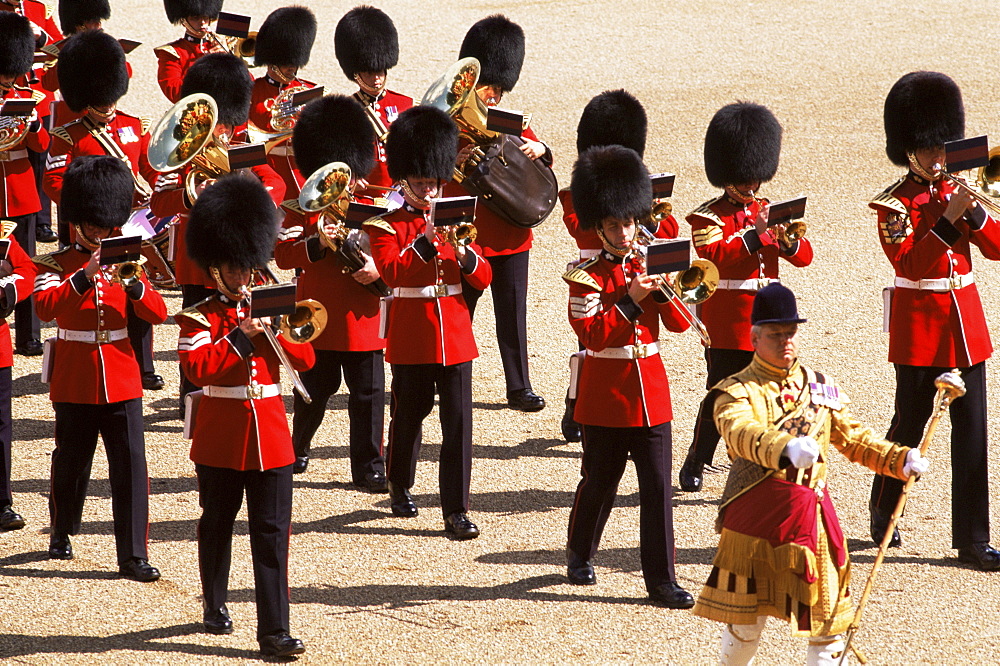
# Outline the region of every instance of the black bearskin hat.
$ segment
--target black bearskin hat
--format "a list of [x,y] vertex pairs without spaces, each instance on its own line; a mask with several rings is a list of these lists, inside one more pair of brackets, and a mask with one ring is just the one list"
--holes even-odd
[[925,71],[916,71],[905,75],[894,84],[887,95],[884,107],[884,121],[886,137],[886,153],[893,163],[902,166],[908,165],[907,153],[919,149],[936,147],[950,141],[965,138],[965,112],[960,89],[951,78],[941,73]]
[[592,146],[611,145],[620,145],[633,150],[641,157],[644,153],[647,131],[647,115],[641,103],[632,95],[623,89],[601,92],[589,101],[584,109],[577,127],[577,149],[579,155]]
[[256,39],[255,50],[255,66],[265,65],[304,67],[308,62],[317,31],[317,19],[310,9],[300,6],[290,6],[277,9],[269,15],[261,26]]
[[495,14],[483,19],[474,24],[466,34],[460,49],[459,58],[474,57],[480,61],[481,69],[478,85],[494,85],[505,91],[511,91],[518,81],[525,56],[525,36],[520,26],[499,14]]
[[102,228],[111,229],[124,225],[130,216],[133,202],[134,182],[130,169],[122,160],[106,155],[93,156],[81,156],[72,160],[65,171],[59,207],[61,218],[72,224],[89,223]]
[[109,0],[59,0],[58,7],[58,12],[61,31],[65,35],[71,35],[88,21],[102,20],[109,20],[111,13]]
[[234,127],[245,124],[248,120],[253,84],[244,61],[234,55],[227,53],[212,53],[201,57],[191,65],[184,77],[181,92],[181,98],[196,93],[207,94],[216,101],[219,111],[218,122]]
[[206,16],[214,20],[218,18],[223,6],[223,0],[164,0],[164,5],[168,20],[173,24],[178,24],[183,19],[194,16]]
[[264,186],[257,178],[236,174],[230,174],[222,177],[203,191],[191,209],[185,237],[188,254],[195,263],[205,270],[227,264],[233,268],[253,269],[265,266],[271,257],[280,225],[278,213]]
[[385,148],[389,175],[395,181],[411,178],[435,178],[446,181],[452,179],[458,147],[458,128],[452,119],[442,110],[429,106],[416,106],[403,112],[391,125]]
[[762,105],[749,102],[736,102],[723,107],[713,116],[706,133],[704,148],[704,158],[707,177],[712,185],[719,187],[756,181],[767,182],[773,178],[778,168],[782,134],[782,127],[771,111]]
[[30,20],[12,11],[1,11],[0,16],[0,75],[17,78],[29,72],[32,68],[35,46],[35,39]]
[[292,140],[297,166],[301,174],[307,178],[318,169],[331,162],[342,162],[350,166],[354,178],[365,178],[375,166],[374,152],[376,139],[375,131],[360,104],[352,97],[341,95],[330,95],[307,104],[302,111],[294,129]]
[[399,53],[398,34],[392,19],[380,9],[365,5],[361,5],[350,10],[341,18],[336,27],[334,37],[335,56],[347,78],[353,80],[356,73],[387,71],[396,66]]
[[67,38],[59,55],[57,72],[59,83],[64,99],[72,111],[79,112],[90,106],[94,107],[115,104],[129,89],[129,78],[124,51],[117,40],[102,30],[87,30]]
[[598,229],[605,218],[638,219],[648,214],[652,206],[653,194],[648,171],[638,154],[634,150],[617,145],[591,147],[580,155],[574,167],[571,182],[572,202],[582,229]]

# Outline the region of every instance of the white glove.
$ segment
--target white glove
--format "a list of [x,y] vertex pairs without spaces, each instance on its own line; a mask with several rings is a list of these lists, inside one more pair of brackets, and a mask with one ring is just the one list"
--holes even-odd
[[819,448],[816,441],[812,436],[794,438],[788,442],[782,454],[791,460],[793,466],[800,469],[812,466],[818,460],[819,452]]
[[914,448],[907,453],[906,461],[903,468],[903,473],[908,477],[916,476],[918,478],[924,474],[929,469],[929,459],[922,456],[919,450]]

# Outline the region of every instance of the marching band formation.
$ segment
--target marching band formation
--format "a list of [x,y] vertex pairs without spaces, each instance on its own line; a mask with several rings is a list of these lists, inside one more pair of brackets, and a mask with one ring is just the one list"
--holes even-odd
[[[361,491],[388,494],[393,516],[412,517],[423,422],[439,397],[442,434],[439,481],[444,530],[457,541],[479,537],[469,500],[473,453],[473,361],[478,355],[472,324],[479,298],[491,289],[508,408],[531,413],[546,407],[529,378],[526,311],[532,230],[561,202],[564,224],[580,250],[566,271],[569,322],[578,338],[561,426],[566,441],[582,443],[581,477],[570,513],[566,549],[568,582],[596,585],[594,560],[629,457],[639,478],[641,570],[651,602],[723,622],[720,657],[724,664],[752,663],[767,616],[778,617],[809,642],[807,664],[831,664],[843,657],[864,605],[854,610],[847,544],[826,486],[831,447],[876,473],[870,498],[871,538],[883,548],[901,545],[896,525],[909,482],[929,469],[922,452],[945,403],[951,411],[953,544],[959,559],[986,571],[1000,570],[1000,554],[989,545],[985,361],[993,352],[971,265],[971,243],[989,260],[1000,259],[999,211],[948,172],[948,144],[965,138],[964,108],[959,87],[943,73],[919,71],[900,77],[885,99],[886,153],[907,174],[872,200],[880,243],[897,276],[886,294],[889,359],[897,371],[896,411],[885,439],[852,418],[847,395],[831,377],[798,363],[796,297],[779,280],[779,265],[808,269],[814,252],[795,202],[773,203],[759,193],[779,168],[782,124],[766,106],[744,101],[720,107],[705,131],[705,176],[721,193],[687,215],[691,241],[683,240],[669,201],[674,177],[650,173],[643,162],[647,121],[642,103],[625,90],[602,91],[581,112],[571,186],[559,192],[551,167],[554,152],[531,129],[529,116],[502,109],[503,98],[518,82],[525,53],[525,32],[503,15],[488,16],[469,28],[456,61],[418,102],[385,86],[399,53],[396,25],[381,9],[362,5],[347,11],[333,32],[336,58],[357,92],[337,96],[300,77],[318,32],[314,13],[301,5],[277,9],[251,34],[248,17],[222,13],[222,0],[164,0],[167,18],[185,33],[156,50],[158,85],[173,107],[155,124],[117,108],[133,74],[126,55],[136,45],[101,30],[111,11],[107,0],[59,0],[60,29],[39,0],[1,0],[0,5],[0,315],[1,531],[24,527],[10,491],[13,353],[40,357],[55,415],[50,497],[50,559],[72,559],[99,434],[107,450],[119,573],[145,583],[161,577],[147,554],[148,489],[142,408],[143,391],[164,388],[153,362],[153,330],[168,317],[160,289],[179,289],[180,411],[199,483],[198,553],[207,633],[234,631],[226,604],[234,521],[246,496],[261,654],[290,657],[306,649],[290,632],[287,566],[294,476],[308,471],[310,445],[342,380],[348,389],[350,479]],[[678,479],[682,492],[698,492],[721,437],[731,463],[716,526],[721,538],[710,575],[697,599],[676,583],[672,505],[672,411],[667,373],[659,353],[661,325],[673,333],[696,328],[706,349],[707,389]],[[57,205],[59,250],[36,255],[35,243],[57,240],[44,219],[50,200]],[[281,366],[296,386],[290,427],[281,395]],[[383,443],[385,362],[392,366],[387,446]],[[41,343],[39,321],[56,321],[56,335]],[[268,267],[270,262],[296,276],[285,286]],[[16,321],[13,346],[6,317]]]

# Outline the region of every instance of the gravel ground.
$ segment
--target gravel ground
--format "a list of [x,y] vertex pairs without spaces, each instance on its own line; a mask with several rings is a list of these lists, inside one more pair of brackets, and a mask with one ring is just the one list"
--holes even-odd
[[[683,214],[715,194],[704,176],[701,153],[704,129],[717,107],[740,98],[770,105],[786,129],[782,167],[764,192],[773,199],[809,194],[809,235],[818,253],[811,268],[784,272],[809,321],[800,335],[804,362],[835,375],[855,400],[855,413],[882,432],[891,417],[893,382],[881,322],[880,290],[892,273],[877,244],[874,217],[865,202],[900,175],[884,156],[881,110],[885,92],[902,73],[919,68],[947,71],[965,91],[969,136],[990,132],[997,111],[995,74],[981,55],[997,39],[996,3],[910,1],[908,17],[895,17],[903,3],[797,1],[688,3],[534,2],[515,0],[502,7],[528,34],[528,58],[518,87],[506,105],[535,113],[533,124],[556,153],[558,177],[566,184],[575,154],[575,125],[585,101],[605,88],[626,87],[644,101],[651,119],[646,160],[652,170],[678,173],[674,209]],[[558,277],[574,251],[557,212],[537,230],[531,268],[529,334],[534,387],[550,401],[547,410],[530,416],[506,410],[488,297],[479,316],[472,516],[484,532],[478,540],[459,544],[444,538],[435,491],[440,434],[434,414],[428,421],[415,495],[423,512],[413,521],[391,517],[386,499],[351,490],[346,456],[346,394],[332,399],[307,475],[296,477],[291,566],[292,630],[309,646],[302,662],[713,662],[720,626],[685,613],[645,605],[638,551],[638,496],[635,474],[628,470],[596,561],[599,585],[581,590],[565,583],[563,554],[569,509],[579,474],[580,447],[562,442],[558,424],[574,339],[565,317],[566,288]],[[201,633],[195,534],[198,512],[196,484],[177,416],[176,327],[170,322],[158,329],[156,360],[168,388],[146,396],[147,451],[151,481],[150,558],[165,576],[146,586],[116,577],[106,459],[98,454],[74,561],[47,561],[47,492],[54,422],[36,358],[17,357],[14,370],[14,484],[16,508],[29,520],[25,530],[0,535],[0,656],[25,663],[249,661],[256,659],[253,587],[244,513],[238,524],[230,589],[236,634],[219,638]],[[857,641],[875,663],[1000,663],[1000,634],[994,617],[1000,577],[958,565],[949,546],[950,469],[945,452],[949,429],[945,420],[931,450],[932,470],[915,489],[902,529],[904,546],[887,557]],[[453,59],[467,26],[501,7],[495,3],[416,3],[397,0],[380,3],[400,28],[401,64],[392,72],[391,87],[417,97]],[[108,31],[146,43],[130,58],[136,73],[123,108],[158,118],[168,106],[156,88],[154,47],[176,37],[158,3],[118,0]],[[707,576],[717,538],[711,528],[725,475],[712,474],[702,492],[674,498],[678,572],[681,583],[696,593]],[[704,386],[704,365],[695,333],[667,337],[663,356],[673,383],[675,468],[682,462]],[[841,460],[830,481],[852,552],[858,594],[876,554],[867,537],[867,494],[871,473]],[[333,25],[351,3],[312,2],[322,29],[305,75],[337,92],[351,92],[332,55]],[[758,657],[761,664],[802,662],[806,646],[772,620]],[[998,308],[998,269],[977,258],[977,281],[989,313]],[[228,2],[226,10],[253,14],[255,28],[278,2]],[[178,294],[166,293],[171,313],[181,308]],[[988,391],[996,405],[998,385],[991,375]],[[995,446],[989,468],[999,465]]]

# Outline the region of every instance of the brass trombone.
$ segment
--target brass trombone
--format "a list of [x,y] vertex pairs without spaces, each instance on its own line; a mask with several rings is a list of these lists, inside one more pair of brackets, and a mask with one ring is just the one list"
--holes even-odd
[[257,31],[250,31],[246,37],[240,38],[219,35],[213,31],[206,31],[206,38],[222,51],[236,56],[244,60],[248,67],[253,67],[257,35]]
[[[940,173],[942,179],[950,182],[958,188],[965,191],[995,219],[1000,219],[1000,204],[993,199],[992,191],[990,187],[995,180],[997,168],[1000,164],[1000,154],[994,155],[994,150],[989,151],[990,162],[987,166],[981,167],[977,180],[982,190],[977,190],[964,180],[946,171],[942,165],[936,163],[933,168]],[[996,156],[998,163],[993,163]]]
[[214,99],[208,95],[197,93],[181,99],[163,115],[152,131],[148,151],[149,164],[156,170],[162,172],[174,171],[191,162],[192,166],[185,179],[185,190],[189,199],[195,202],[201,184],[213,181],[230,171],[228,152],[228,141],[214,135],[218,120],[218,108]]

